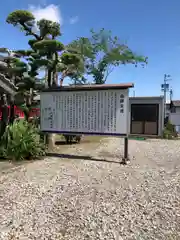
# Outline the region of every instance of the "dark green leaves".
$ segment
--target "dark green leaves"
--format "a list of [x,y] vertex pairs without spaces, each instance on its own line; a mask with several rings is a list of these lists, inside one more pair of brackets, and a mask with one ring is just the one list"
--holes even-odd
[[51,35],[53,39],[56,37],[60,36],[61,35],[60,30],[60,24],[55,22],[50,21],[45,19],[41,19],[41,20],[37,22],[37,24],[39,28],[40,32],[40,36],[43,38],[49,35]]
[[15,26],[18,24],[22,24],[30,22],[35,20],[35,19],[34,15],[30,12],[25,10],[18,10],[16,11],[15,11],[9,14],[6,20],[7,23],[12,24]]
[[73,64],[77,65],[80,61],[80,57],[78,57],[78,55],[70,53],[66,52],[68,53],[63,53],[61,56],[61,61],[66,65]]
[[39,41],[33,44],[33,47],[38,50],[45,51],[47,51],[48,54],[50,52],[53,53],[57,51],[59,52],[63,50],[64,49],[64,45],[60,42],[56,40],[41,40],[43,41]]
[[117,66],[121,64],[133,64],[136,66],[139,62],[143,65],[147,63],[147,59],[134,53],[127,45],[120,43],[120,42],[117,36],[113,37],[111,32],[102,29],[98,32],[94,32],[96,31],[91,30],[91,35],[88,39],[83,37],[74,41],[70,44],[68,46],[69,51],[78,54],[84,62],[84,65],[86,69],[86,73],[94,78],[94,83],[101,84],[105,83],[108,76],[112,71],[113,67]]
[[30,39],[28,42],[28,43],[33,50],[33,45],[37,42],[39,41],[36,39]]
[[33,50],[17,50],[14,52],[16,56],[20,57],[24,57],[29,56],[33,53]]

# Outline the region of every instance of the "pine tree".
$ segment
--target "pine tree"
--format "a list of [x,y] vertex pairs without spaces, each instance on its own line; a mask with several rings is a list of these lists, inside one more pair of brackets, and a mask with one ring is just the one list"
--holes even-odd
[[57,81],[57,72],[61,73],[60,85],[62,85],[64,78],[71,75],[78,68],[80,63],[80,59],[78,55],[71,52],[59,41],[56,39],[61,36],[60,25],[59,23],[54,22],[44,19],[42,19],[36,23],[39,30],[37,33],[32,30],[35,29],[35,18],[31,12],[22,10],[18,10],[11,13],[7,18],[6,22],[15,26],[19,26],[23,31],[25,35],[33,37],[33,39],[29,40],[29,44],[33,53],[29,56],[32,57],[32,54],[37,56],[33,60],[31,64],[33,68],[37,68],[36,70],[43,66],[46,68],[47,74],[47,82],[48,88],[58,84]]

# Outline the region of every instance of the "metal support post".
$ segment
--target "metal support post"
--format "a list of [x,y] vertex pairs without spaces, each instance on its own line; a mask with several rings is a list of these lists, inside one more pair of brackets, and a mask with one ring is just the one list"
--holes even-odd
[[124,156],[121,163],[123,164],[127,164],[128,159],[129,161],[128,154],[128,137],[125,137],[124,140]]

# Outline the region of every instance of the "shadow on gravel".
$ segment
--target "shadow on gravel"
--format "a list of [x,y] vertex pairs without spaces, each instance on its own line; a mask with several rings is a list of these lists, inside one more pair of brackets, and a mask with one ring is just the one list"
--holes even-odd
[[0,158],[0,162],[11,162],[5,158]]
[[90,141],[92,140],[84,139],[83,140],[82,139],[80,143],[74,141],[67,143],[66,141],[60,140],[56,141],[55,144],[55,145],[59,146],[60,145],[68,145],[66,146],[70,145],[74,145],[79,144],[77,145],[88,143],[94,143]]
[[81,160],[94,161],[99,162],[112,163],[119,164],[122,162],[120,161],[113,161],[101,158],[102,159],[94,158],[89,156],[85,156],[81,155],[82,156],[77,155],[65,154],[52,153],[48,153],[47,156],[52,157],[66,158],[73,159]]
[[68,146],[69,145],[73,145],[78,143],[74,142],[70,142],[68,143],[65,141],[57,141],[56,140],[55,145],[59,146],[60,145],[67,145]]

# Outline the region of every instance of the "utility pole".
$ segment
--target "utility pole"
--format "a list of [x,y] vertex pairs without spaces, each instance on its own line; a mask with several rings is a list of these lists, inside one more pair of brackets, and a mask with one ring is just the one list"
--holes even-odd
[[173,96],[173,92],[172,87],[169,92],[170,98],[170,104],[169,111],[172,112],[173,104],[172,100]]
[[172,87],[170,90],[170,103],[172,101],[173,93]]
[[166,117],[166,97],[168,91],[169,93],[169,84],[167,82],[171,80],[170,77],[172,76],[165,74],[164,75],[164,82],[165,83],[161,84],[161,89],[164,93],[164,121]]

